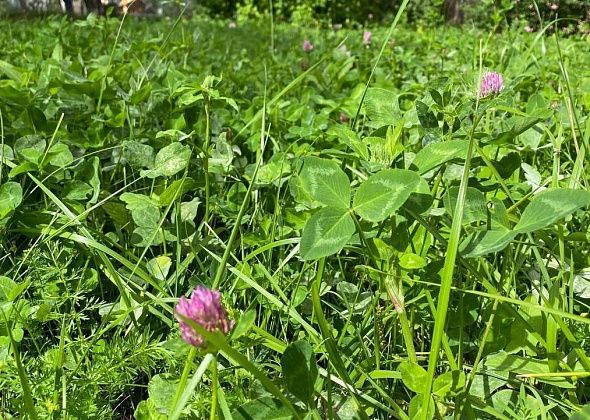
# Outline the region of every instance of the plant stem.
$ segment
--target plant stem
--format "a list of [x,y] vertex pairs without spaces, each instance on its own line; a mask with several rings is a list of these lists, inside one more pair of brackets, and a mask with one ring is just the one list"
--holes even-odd
[[403,296],[401,289],[401,279],[397,286],[393,283],[399,280],[389,278],[385,280],[385,285],[386,291],[393,305],[398,316],[402,331],[402,336],[404,340],[409,361],[417,364],[417,358],[415,348],[413,342],[413,337],[410,325],[405,308]]
[[196,347],[191,347],[186,359],[182,374],[176,392],[173,402],[172,407],[172,412],[174,409],[177,405],[180,399],[185,388],[192,364],[197,352]]
[[206,128],[203,149],[203,167],[205,178],[205,212],[204,219],[205,223],[209,223],[210,205],[210,192],[209,169],[209,158],[210,136],[210,121],[209,100],[208,95],[205,100]]
[[[474,136],[475,127],[478,125],[480,118],[476,117],[473,123],[466,157],[459,189],[456,205],[454,211],[450,235],[447,248],[447,252],[441,276],[441,284],[438,298],[434,329],[428,363],[428,378],[425,385],[424,397],[422,403],[422,410],[421,419],[426,420],[427,418],[429,405],[431,398],[431,391],[443,335],[444,334],[446,318],[450,296],[461,231],[467,187],[468,187],[469,174],[475,141]],[[476,105],[476,115],[477,113],[477,103]]]
[[2,311],[3,316],[7,326],[7,330],[13,351],[13,355],[23,392],[23,397],[24,408],[27,414],[30,418],[35,420],[38,418],[33,399],[30,385],[28,381],[25,369],[22,363],[19,351],[17,347],[17,344],[12,334],[12,328],[9,324],[4,312]]
[[[190,370],[191,361],[196,353],[196,348],[192,348],[187,358],[187,363],[179,384],[175,398],[175,402],[171,409],[171,413],[169,417],[170,420],[177,420],[194,390],[200,381],[209,364],[215,359],[215,355],[211,353],[206,354],[187,386],[186,381],[188,377],[188,373]],[[187,365],[189,366],[187,370]]]
[[218,369],[217,358],[215,355],[210,365],[210,368],[212,376],[212,396],[211,403],[210,420],[215,420],[217,417],[217,389],[219,385],[218,382]]

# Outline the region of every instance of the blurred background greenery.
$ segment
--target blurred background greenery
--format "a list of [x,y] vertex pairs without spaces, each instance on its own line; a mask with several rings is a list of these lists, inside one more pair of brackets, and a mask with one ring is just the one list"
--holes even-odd
[[[71,14],[84,15],[90,12],[101,14],[119,14],[127,12],[143,15],[175,16],[186,6],[185,15],[190,16],[197,15],[240,22],[273,17],[275,21],[286,21],[297,25],[318,26],[341,25],[353,27],[377,25],[392,20],[403,0],[284,0],[97,0],[0,0],[0,12],[7,15],[62,13],[69,9]],[[508,26],[519,26],[531,32],[551,23],[567,33],[590,33],[590,0],[552,0],[546,1],[514,0],[411,0],[404,16],[406,23],[418,26],[427,26],[447,24],[472,26],[486,30]]]

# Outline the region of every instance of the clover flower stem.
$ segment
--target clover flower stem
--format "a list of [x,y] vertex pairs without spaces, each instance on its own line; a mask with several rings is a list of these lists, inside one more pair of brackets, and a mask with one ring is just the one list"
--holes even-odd
[[217,417],[217,412],[218,390],[219,385],[218,380],[218,369],[217,358],[218,357],[214,356],[210,365],[211,374],[212,376],[212,396],[211,403],[210,420],[215,420]]

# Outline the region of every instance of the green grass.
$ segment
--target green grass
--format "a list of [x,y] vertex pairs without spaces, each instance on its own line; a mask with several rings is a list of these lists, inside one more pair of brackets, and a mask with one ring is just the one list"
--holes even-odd
[[[590,45],[587,37],[549,36],[506,27],[499,34],[452,28],[373,27],[373,44],[362,46],[362,30],[303,29],[266,21],[228,28],[226,22],[179,18],[147,21],[128,17],[119,19],[1,21],[0,110],[0,411],[2,418],[408,419],[453,418],[547,419],[582,418],[590,401],[590,267],[588,174],[585,163],[590,137]],[[173,305],[199,283],[219,289],[235,326],[228,337],[194,326],[216,350],[208,354],[190,348],[180,337]],[[503,73],[506,88],[497,96],[477,98],[478,80],[486,69]],[[316,46],[309,54],[301,49],[305,38]]]

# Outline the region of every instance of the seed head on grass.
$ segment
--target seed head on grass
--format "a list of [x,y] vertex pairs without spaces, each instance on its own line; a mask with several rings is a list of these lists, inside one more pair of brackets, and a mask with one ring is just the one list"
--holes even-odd
[[498,73],[494,72],[486,72],[482,78],[479,88],[479,97],[481,98],[497,94],[504,88],[503,79],[502,75]]
[[190,299],[182,296],[175,308],[176,316],[179,322],[182,337],[187,343],[196,347],[203,348],[207,348],[207,343],[204,337],[199,334],[187,323],[180,316],[187,318],[199,325],[208,331],[219,331],[226,335],[234,325],[229,319],[226,311],[222,305],[220,295],[217,290],[211,290],[203,286],[199,286],[193,290]]

